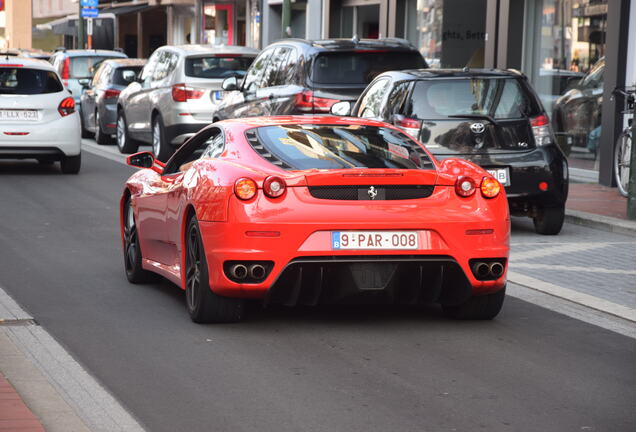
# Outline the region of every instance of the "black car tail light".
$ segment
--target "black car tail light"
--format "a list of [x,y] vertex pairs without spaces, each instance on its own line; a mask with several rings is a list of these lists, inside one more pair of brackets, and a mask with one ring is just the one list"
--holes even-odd
[[319,113],[328,113],[330,110],[332,105],[340,101],[336,99],[316,97],[311,90],[306,90],[296,95],[296,99],[295,104],[298,111],[306,113],[318,112]]
[[552,142],[552,129],[551,129],[548,117],[544,114],[531,118],[530,122],[535,140],[536,146],[541,146],[549,144]]
[[394,117],[394,125],[398,127],[413,137],[417,139],[422,125],[422,121],[417,119],[410,118],[397,114]]

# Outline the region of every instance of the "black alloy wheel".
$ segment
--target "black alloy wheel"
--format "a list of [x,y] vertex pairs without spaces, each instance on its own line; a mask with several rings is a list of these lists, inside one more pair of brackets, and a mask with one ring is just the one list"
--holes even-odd
[[186,257],[185,269],[186,273],[186,306],[193,323],[220,323],[237,322],[243,319],[245,309],[244,300],[219,296],[212,291],[209,284],[209,275],[207,262],[198,224],[196,217],[192,216],[189,221],[185,237]]
[[563,226],[565,218],[565,206],[558,206],[556,207],[546,207],[538,209],[537,214],[533,219],[533,221],[536,233],[544,235],[558,235]]
[[129,195],[125,203],[124,212],[124,254],[125,270],[127,278],[130,282],[135,284],[149,282],[157,279],[155,274],[142,268],[142,256],[139,241],[137,228],[131,199]]

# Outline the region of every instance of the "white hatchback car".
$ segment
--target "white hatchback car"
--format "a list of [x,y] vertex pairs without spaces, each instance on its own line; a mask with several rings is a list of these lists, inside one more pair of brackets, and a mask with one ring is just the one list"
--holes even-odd
[[50,164],[60,160],[62,173],[75,174],[79,172],[81,164],[81,142],[80,121],[73,97],[63,86],[59,76],[51,64],[40,60],[6,56],[0,58],[0,159],[35,159],[44,164]]

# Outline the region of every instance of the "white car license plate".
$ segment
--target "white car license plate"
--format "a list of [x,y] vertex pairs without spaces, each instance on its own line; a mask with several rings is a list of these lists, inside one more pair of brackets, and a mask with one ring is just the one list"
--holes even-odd
[[343,231],[339,232],[332,232],[332,249],[337,250],[347,249],[370,250],[410,250],[419,249],[419,239],[417,231]]
[[487,173],[488,172],[503,185],[505,186],[509,186],[510,184],[509,168],[498,168],[496,169],[486,169]]
[[0,121],[38,121],[38,110],[12,110],[0,109]]

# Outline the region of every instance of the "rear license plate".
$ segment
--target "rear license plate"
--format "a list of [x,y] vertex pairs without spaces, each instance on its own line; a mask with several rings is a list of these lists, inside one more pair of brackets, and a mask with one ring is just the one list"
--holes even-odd
[[486,168],[487,173],[488,172],[503,185],[505,186],[509,186],[510,184],[509,168],[498,168],[494,169]]
[[0,109],[0,121],[38,121],[38,114],[37,110],[4,110]]
[[416,231],[348,231],[344,232],[332,232],[332,250],[352,249],[365,250],[414,250],[419,248],[419,238]]

